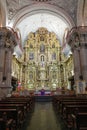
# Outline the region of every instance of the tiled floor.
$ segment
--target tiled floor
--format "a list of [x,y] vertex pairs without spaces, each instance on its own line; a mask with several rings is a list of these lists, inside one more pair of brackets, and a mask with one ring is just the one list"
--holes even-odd
[[65,130],[63,123],[62,121],[61,123],[61,119],[57,116],[56,115],[54,112],[52,105],[52,103],[50,102],[44,102],[40,103],[38,101],[35,105],[35,109],[33,114],[32,115],[31,120],[28,116],[26,123],[23,125],[22,130]]

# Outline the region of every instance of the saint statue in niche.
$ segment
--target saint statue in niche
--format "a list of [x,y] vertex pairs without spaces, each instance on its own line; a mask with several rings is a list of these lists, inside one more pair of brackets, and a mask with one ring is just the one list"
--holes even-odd
[[56,79],[56,72],[53,72],[53,79]]
[[45,79],[45,74],[46,73],[42,72],[40,74],[40,79],[43,79],[41,80]]
[[33,46],[30,42],[30,48],[33,48]]
[[52,48],[55,48],[55,44],[54,45],[53,43]]
[[29,75],[30,80],[33,79],[33,73],[31,71]]

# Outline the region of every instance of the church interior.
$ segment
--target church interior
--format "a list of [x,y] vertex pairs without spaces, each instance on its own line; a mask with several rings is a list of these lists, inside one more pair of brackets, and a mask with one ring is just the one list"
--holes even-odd
[[87,10],[87,0],[0,0],[0,130],[87,130]]

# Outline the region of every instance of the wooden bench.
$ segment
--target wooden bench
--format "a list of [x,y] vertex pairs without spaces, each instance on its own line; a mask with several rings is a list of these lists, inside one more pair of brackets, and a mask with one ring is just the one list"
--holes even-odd
[[66,106],[70,105],[74,106],[72,105],[87,105],[87,101],[82,101],[84,102],[80,101],[78,102],[74,101],[76,102],[63,102],[61,105],[61,114],[62,116],[65,110]]
[[12,119],[14,120],[16,128],[18,129],[20,127],[21,121],[21,111],[18,110],[13,108],[12,109],[8,108],[0,108],[0,116],[2,119],[4,113],[6,116],[7,120]]
[[27,113],[26,114],[26,109],[24,105],[25,104],[0,104],[0,108],[3,109],[3,108],[8,109],[16,109],[20,111],[21,111],[21,123],[23,123]]
[[87,112],[78,112],[77,114],[73,115],[72,116],[74,120],[73,123],[74,124],[72,128],[78,130],[87,130]]
[[[72,127],[74,123],[73,124],[73,119],[71,115],[82,112],[83,114],[83,112],[87,112],[87,97],[82,97],[84,96],[80,97],[59,97],[61,98],[55,97],[53,100],[53,104],[56,109],[56,111],[59,111],[63,118],[61,118],[65,120],[64,121],[68,128],[72,128]],[[73,129],[74,128],[76,127],[73,127]]]
[[34,98],[35,97],[8,97],[10,98],[6,98],[5,101],[18,101],[27,102],[27,103],[29,107],[29,109],[32,109],[33,106],[35,101]]
[[0,118],[0,130],[15,130],[15,128],[14,124],[13,119],[5,120],[2,118]]

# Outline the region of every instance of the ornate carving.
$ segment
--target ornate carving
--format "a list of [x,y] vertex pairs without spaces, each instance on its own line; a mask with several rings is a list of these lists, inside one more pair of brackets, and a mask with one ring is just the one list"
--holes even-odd
[[0,28],[0,47],[5,47],[6,48],[13,49],[14,47],[15,45],[16,47],[18,40],[17,42],[17,38],[15,34],[12,30],[11,30],[7,28],[4,27]]
[[[24,55],[25,59],[24,60],[26,64],[27,62],[26,68],[23,72],[24,79],[26,79],[25,82],[24,86],[27,86],[31,84],[32,89],[37,83],[37,85],[39,89],[45,87],[49,87],[49,89],[51,85],[54,81],[54,83],[57,87],[58,81],[57,83],[58,76],[58,73],[56,73],[58,69],[58,61],[60,65],[60,56],[59,54],[61,50],[60,47],[59,40],[57,38],[56,34],[52,32],[49,32],[46,28],[42,27],[41,27],[35,32],[31,32],[29,33],[27,41],[24,48],[27,48],[24,51]],[[51,75],[52,75],[55,70],[54,77],[53,82],[52,79]],[[29,46],[32,44],[33,45],[33,49]],[[55,47],[55,48],[52,47],[53,43]],[[52,57],[52,53],[53,55],[53,60]],[[59,78],[58,82],[59,81],[60,80]],[[42,39],[41,37],[42,35]],[[34,54],[34,58],[33,56]],[[26,72],[27,70],[27,74]],[[28,80],[28,84],[27,82]],[[29,55],[30,54],[32,55]],[[62,57],[62,54],[61,55]]]
[[87,37],[86,39],[87,33],[87,26],[83,27],[79,26],[80,27],[75,27],[71,29],[71,30],[67,35],[67,40],[66,38],[67,43],[71,46],[71,48],[75,49],[79,49],[81,47],[82,49],[82,47],[86,48],[87,46]]

